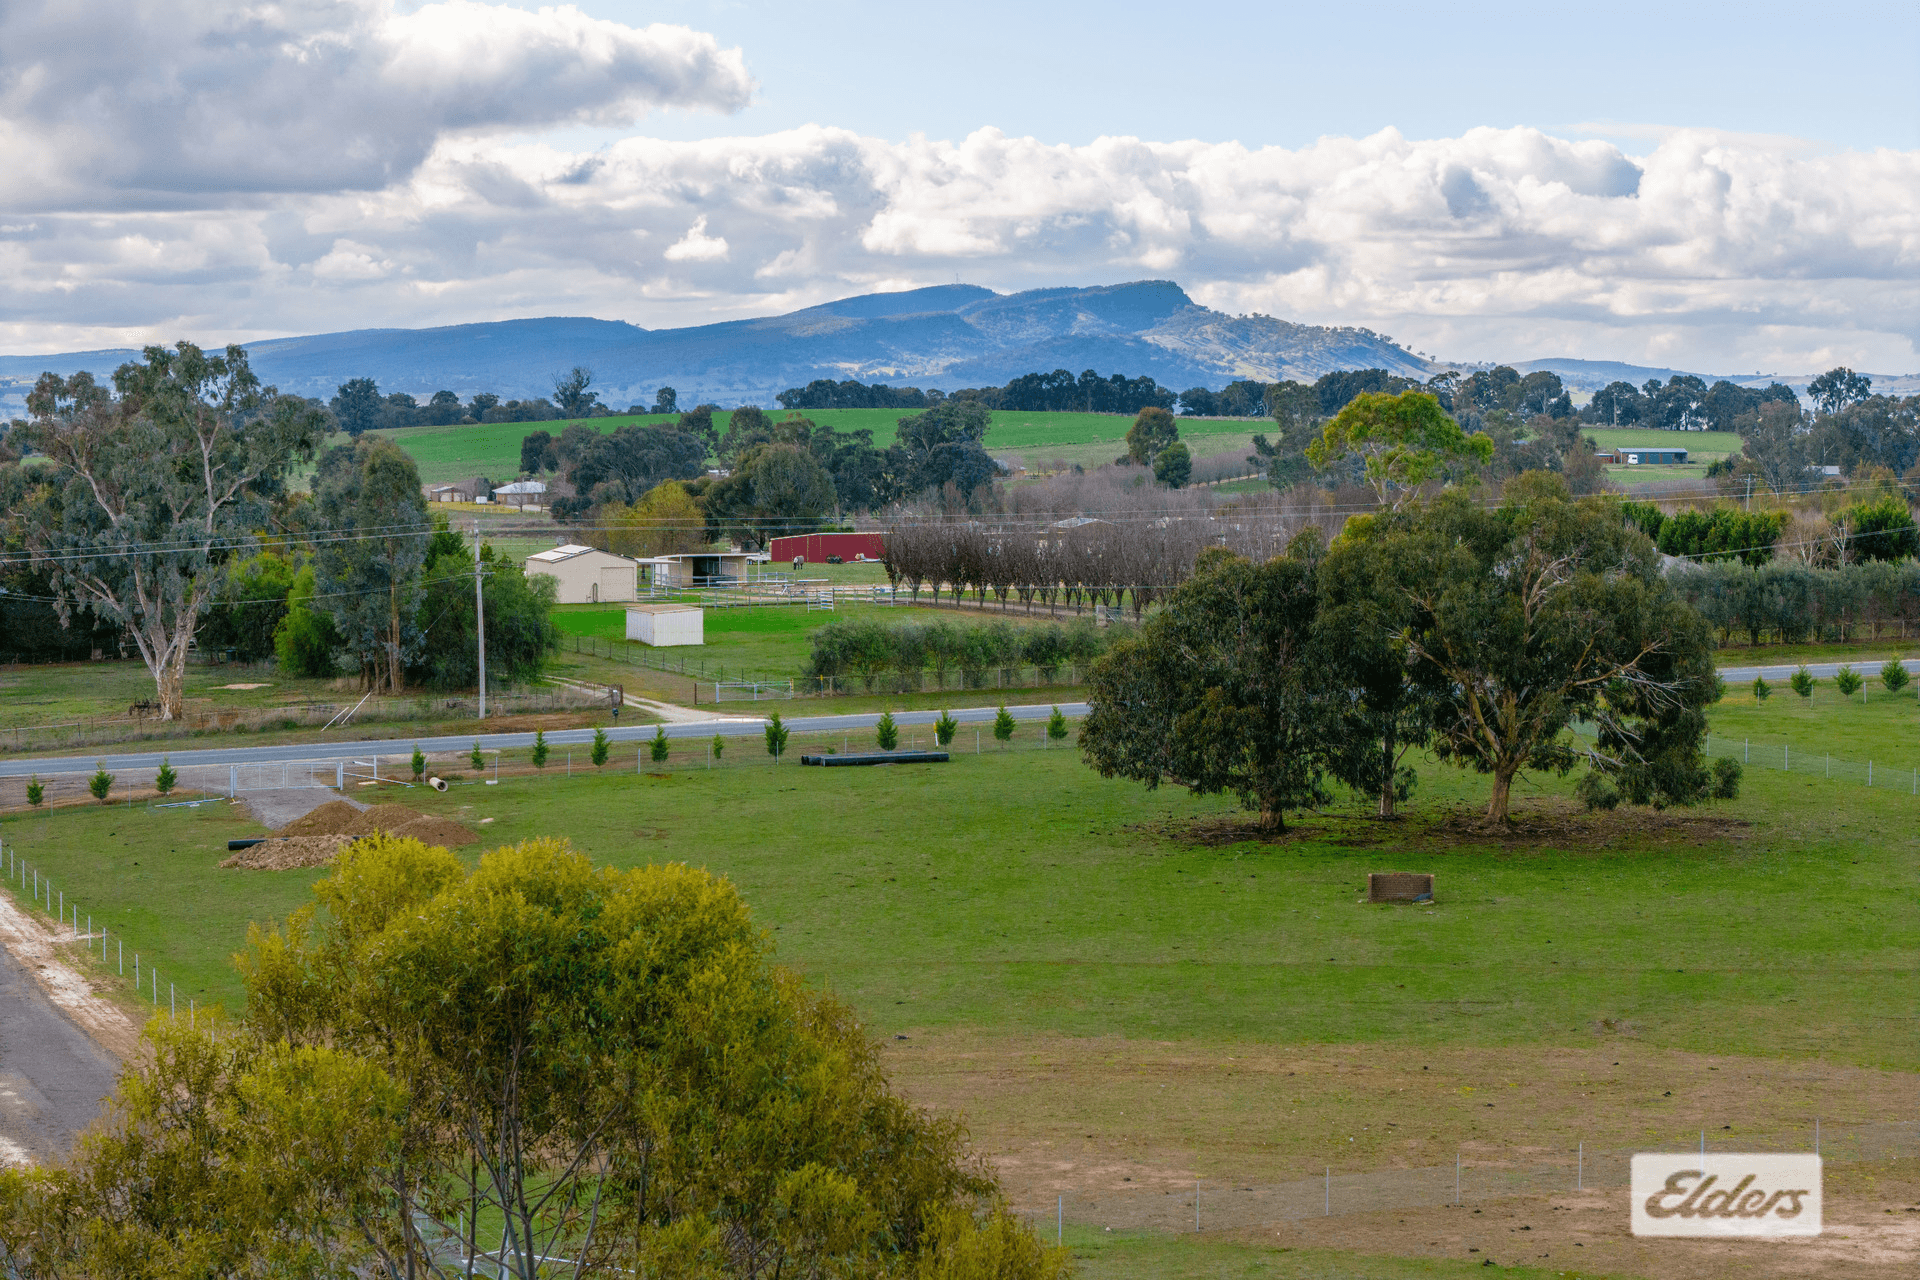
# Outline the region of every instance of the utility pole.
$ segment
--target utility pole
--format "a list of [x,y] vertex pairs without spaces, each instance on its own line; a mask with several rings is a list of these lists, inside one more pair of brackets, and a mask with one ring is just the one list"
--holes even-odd
[[476,631],[478,662],[478,719],[483,720],[487,717],[486,702],[486,658],[484,632],[484,607],[480,539],[480,526],[477,517],[473,522],[474,572],[476,607]]
[[1747,476],[1747,488],[1745,504],[1745,509],[1750,511],[1751,507],[1751,495],[1754,477],[1750,471]]

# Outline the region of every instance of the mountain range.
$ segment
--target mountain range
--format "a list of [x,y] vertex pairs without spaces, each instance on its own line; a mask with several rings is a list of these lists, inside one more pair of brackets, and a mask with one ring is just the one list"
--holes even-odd
[[[578,364],[592,368],[602,402],[617,408],[652,403],[659,386],[673,386],[681,404],[772,405],[778,392],[820,378],[945,388],[1002,384],[1023,374],[1061,369],[1149,377],[1177,391],[1198,385],[1215,390],[1238,378],[1309,381],[1337,369],[1378,368],[1420,379],[1447,368],[1480,369],[1486,362],[1445,364],[1428,359],[1367,328],[1308,326],[1258,314],[1230,315],[1200,306],[1171,281],[1142,281],[1109,286],[1041,289],[1002,295],[980,286],[957,284],[851,297],[778,316],[658,330],[593,318],[545,317],[419,329],[366,329],[248,343],[252,365],[263,381],[298,394],[328,398],[348,378],[373,377],[384,392],[405,391],[423,400],[442,388],[466,397],[488,390],[506,399],[551,395],[556,377]],[[40,373],[88,370],[103,378],[139,352],[127,349],[0,357],[0,406],[14,408]],[[1591,391],[1615,380],[1668,379],[1678,370],[1570,358],[1515,362],[1521,372],[1551,368],[1575,391]],[[1775,378],[1803,388],[1809,375],[1733,375],[1738,383],[1764,385]],[[1876,379],[1876,389],[1895,390],[1916,378]]]

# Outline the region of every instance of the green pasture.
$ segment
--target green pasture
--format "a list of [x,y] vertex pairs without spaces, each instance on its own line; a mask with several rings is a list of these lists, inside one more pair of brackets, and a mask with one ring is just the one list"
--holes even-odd
[[[1034,724],[1008,750],[964,730],[952,764],[867,770],[801,769],[800,752],[868,746],[851,733],[795,742],[776,768],[757,739],[733,739],[715,768],[702,741],[677,744],[668,765],[637,773],[632,745],[596,773],[577,747],[570,779],[558,753],[546,770],[483,787],[457,768],[450,794],[398,789],[383,798],[467,822],[490,845],[555,833],[614,866],[685,860],[733,878],[775,938],[782,959],[852,1002],[881,1036],[918,1028],[1186,1040],[1507,1046],[1590,1044],[1598,1024],[1632,1024],[1642,1044],[1706,1052],[1795,1056],[1914,1070],[1920,1051],[1896,994],[1919,978],[1911,922],[1920,876],[1914,833],[1920,802],[1901,790],[1749,768],[1741,800],[1701,811],[1754,824],[1733,836],[1664,836],[1624,813],[1606,842],[1571,845],[1551,834],[1517,844],[1433,831],[1433,821],[1482,802],[1484,780],[1425,761],[1410,819],[1384,831],[1352,803],[1305,822],[1303,836],[1283,843],[1192,843],[1178,837],[1190,821],[1233,814],[1231,802],[1097,778],[1070,748],[1048,747]],[[91,915],[197,1000],[234,1002],[239,987],[226,962],[251,922],[285,916],[321,873],[221,871],[225,839],[258,831],[241,810],[221,804],[198,809],[90,806],[7,820],[4,839]],[[1713,710],[1715,734],[1758,739],[1790,731],[1800,752],[1824,742],[1892,764],[1913,733],[1911,701],[1755,708],[1735,696]],[[1441,900],[1433,907],[1380,909],[1358,904],[1366,873],[1387,866],[1435,871]],[[1518,807],[1566,796],[1571,781],[1533,777]]]
[[1742,442],[1737,433],[1714,431],[1703,432],[1632,428],[1596,428],[1583,428],[1583,434],[1592,437],[1601,448],[1684,448],[1688,450],[1690,460],[1713,459],[1741,450]]
[[[499,483],[518,474],[521,442],[532,431],[545,430],[557,437],[571,422],[541,422],[410,428],[370,433],[394,438],[415,460],[423,482],[433,484],[485,475]],[[1119,445],[1133,421],[1132,415],[995,411],[984,444],[991,453],[1019,452],[1031,468],[1047,460],[1031,453],[1055,445],[1068,450],[1061,456],[1085,466],[1098,450],[1084,458],[1072,446]],[[893,409],[804,410],[804,416],[843,431],[869,429],[880,448],[894,442],[897,421],[918,411]],[[1239,447],[1262,425],[1240,419],[1182,419],[1179,428],[1198,456]],[[603,433],[631,424],[671,425],[675,417],[620,415],[585,420]],[[724,434],[731,420],[731,410],[714,414],[716,428]],[[347,436],[337,433],[328,444],[347,443]],[[771,417],[786,417],[786,411],[774,410]],[[1215,436],[1223,439],[1218,448],[1212,447]]]
[[[1011,609],[1004,613],[993,605],[985,610],[860,604],[840,601],[833,612],[810,610],[801,605],[768,605],[705,609],[703,622],[705,643],[697,648],[660,650],[655,654],[672,660],[687,659],[688,670],[726,671],[724,678],[790,678],[800,675],[810,653],[810,633],[835,620],[877,621],[886,624],[945,622],[963,626],[1003,620],[1017,626],[1072,622],[1074,614],[1067,608],[1050,620],[1043,605],[1029,617],[1010,596]],[[558,607],[552,615],[564,634],[625,643],[625,606],[584,605]]]

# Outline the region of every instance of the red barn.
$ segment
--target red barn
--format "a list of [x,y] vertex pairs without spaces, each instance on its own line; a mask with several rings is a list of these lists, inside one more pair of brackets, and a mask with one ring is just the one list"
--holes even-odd
[[836,555],[850,563],[860,556],[873,560],[883,559],[885,552],[885,536],[879,533],[820,533],[773,538],[768,552],[773,563],[788,562],[800,555],[811,563],[824,563],[829,555]]

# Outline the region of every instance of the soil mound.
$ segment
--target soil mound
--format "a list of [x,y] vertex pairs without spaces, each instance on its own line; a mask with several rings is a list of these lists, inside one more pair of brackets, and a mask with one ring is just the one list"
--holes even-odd
[[420,817],[390,831],[395,836],[418,839],[424,844],[452,848],[475,842],[479,837],[472,831],[461,824],[443,817],[429,815]]
[[360,817],[361,811],[345,800],[334,800],[321,805],[281,828],[278,835],[288,837],[346,834],[348,828]]
[[421,820],[423,815],[402,805],[389,804],[375,806],[362,812],[356,812],[348,822],[336,828],[336,833],[357,836],[396,832],[407,824]]
[[329,864],[350,841],[348,837],[337,835],[303,835],[287,838],[271,839],[238,851],[219,864],[223,868],[279,870],[313,867]]

